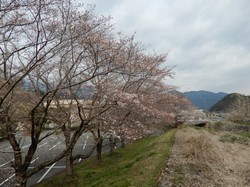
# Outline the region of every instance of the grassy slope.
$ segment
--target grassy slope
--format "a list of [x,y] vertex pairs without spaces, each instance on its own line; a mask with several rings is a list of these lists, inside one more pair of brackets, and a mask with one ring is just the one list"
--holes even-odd
[[246,144],[246,145],[250,144],[250,132],[233,132],[225,134],[220,137],[220,141],[225,142],[238,143],[242,144]]
[[128,145],[123,149],[120,149],[111,155],[109,154],[104,155],[102,161],[98,161],[95,159],[90,159],[82,164],[75,167],[74,172],[74,176],[70,177],[67,177],[63,174],[58,175],[51,180],[38,186],[51,186],[55,187],[60,186],[60,187],[65,186],[70,187],[77,186],[92,187],[90,186],[113,187],[124,187],[128,186],[149,187],[157,186],[157,179],[165,165],[166,162],[171,153],[171,149],[174,141],[174,135],[177,130],[172,130],[159,137],[152,137],[139,140],[132,144]]

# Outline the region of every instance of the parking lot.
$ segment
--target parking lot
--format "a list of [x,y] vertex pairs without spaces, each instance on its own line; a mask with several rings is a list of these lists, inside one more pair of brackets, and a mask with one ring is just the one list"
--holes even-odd
[[[60,135],[54,135],[47,138],[38,144],[38,147],[33,159],[29,168],[31,169],[35,167],[41,163],[45,161],[53,159],[57,155],[65,148],[64,137]],[[15,177],[14,170],[10,165],[13,160],[13,156],[12,149],[8,141],[0,142],[0,149],[1,153],[0,160],[0,186],[2,187],[13,186],[15,183]],[[50,177],[61,170],[66,168],[65,163],[65,158],[63,158],[52,165],[45,168],[40,171],[28,179],[27,185],[30,186],[37,183],[41,182],[46,179]],[[78,154],[87,154],[91,149],[94,144],[94,140],[91,133],[84,133],[80,138],[77,143],[73,151],[73,155]],[[21,150],[25,155],[30,145],[30,138],[27,136],[18,135],[20,139],[20,144],[22,148]],[[79,160],[74,161],[77,163],[83,162],[80,158]]]

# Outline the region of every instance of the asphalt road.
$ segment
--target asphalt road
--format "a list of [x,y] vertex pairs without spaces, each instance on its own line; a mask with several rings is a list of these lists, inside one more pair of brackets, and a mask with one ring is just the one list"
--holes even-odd
[[[56,156],[61,150],[65,148],[65,145],[63,136],[59,134],[60,135],[53,135],[47,138],[38,144],[38,148],[34,156],[29,168],[31,169],[39,164]],[[13,160],[13,156],[12,149],[8,141],[0,142],[0,186],[3,187],[14,186],[15,182],[15,176],[13,168],[10,165]],[[43,181],[54,175],[56,173],[66,168],[65,163],[65,158],[63,158],[52,165],[45,168],[40,171],[28,179],[27,186],[31,186],[35,184]],[[81,153],[86,155],[91,149],[94,144],[94,140],[91,133],[84,133],[80,138],[77,143],[73,151],[73,155]],[[30,143],[30,138],[27,136],[17,135],[19,134],[15,135],[19,138],[21,147],[22,147],[22,152],[26,153],[29,147]],[[107,146],[103,146],[104,152],[110,148]],[[75,161],[76,164],[84,161],[80,159]],[[108,143],[104,141],[104,145]]]

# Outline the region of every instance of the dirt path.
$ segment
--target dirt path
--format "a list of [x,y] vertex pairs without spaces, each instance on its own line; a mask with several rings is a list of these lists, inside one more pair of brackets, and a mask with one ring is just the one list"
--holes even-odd
[[250,187],[250,146],[246,145],[236,144],[219,141],[219,135],[214,133],[210,133],[204,130],[198,130],[188,127],[177,130],[175,144],[173,150],[172,155],[168,161],[167,165],[159,180],[159,187],[174,186],[194,186],[201,187],[215,186]]

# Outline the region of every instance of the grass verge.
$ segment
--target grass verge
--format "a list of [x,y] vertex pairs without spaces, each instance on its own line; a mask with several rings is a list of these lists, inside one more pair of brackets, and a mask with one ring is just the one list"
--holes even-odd
[[174,137],[176,130],[174,129],[161,136],[157,137],[151,137],[142,139],[137,141],[132,144],[127,145],[125,148],[116,150],[113,154],[105,154],[100,162],[93,158],[92,158],[74,168],[74,174],[72,177],[68,177],[64,174],[60,174],[54,177],[50,180],[44,183],[37,185],[43,187],[49,186],[58,187],[66,186],[69,187],[81,186],[88,187],[99,187],[97,186],[106,187],[128,187],[126,186],[135,187],[152,187],[157,186],[157,180],[161,172],[164,167],[167,160],[169,158],[174,141]]
[[226,134],[220,137],[220,141],[225,142],[238,143],[242,144],[246,144],[246,145],[250,143],[250,132],[243,132],[239,133],[240,132],[236,133],[232,133]]

